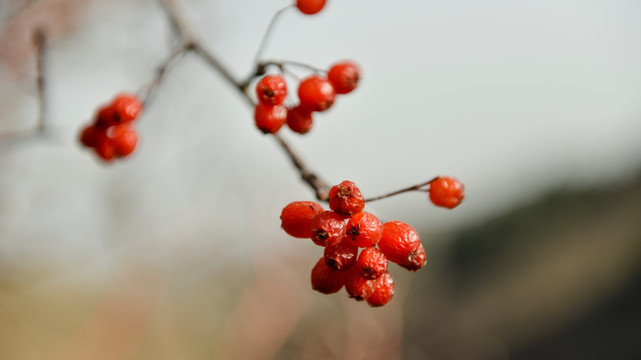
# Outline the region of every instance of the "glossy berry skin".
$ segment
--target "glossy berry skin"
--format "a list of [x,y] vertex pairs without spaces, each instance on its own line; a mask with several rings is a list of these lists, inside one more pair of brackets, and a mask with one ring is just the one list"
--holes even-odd
[[113,99],[111,103],[100,108],[96,116],[96,124],[100,127],[105,127],[132,122],[137,118],[142,110],[142,103],[136,96],[128,94],[119,94]]
[[117,154],[114,147],[112,143],[105,133],[105,136],[101,136],[98,140],[94,150],[99,157],[106,162],[111,162],[116,158]]
[[266,75],[256,84],[256,94],[259,102],[268,105],[279,105],[283,103],[287,95],[287,85],[285,79],[279,75]]
[[254,118],[256,127],[262,132],[266,134],[269,133],[274,134],[285,124],[287,117],[287,110],[285,106],[281,105],[269,105],[258,103],[255,108]]
[[404,262],[398,264],[402,267],[410,271],[414,272],[420,269],[425,266],[427,262],[425,249],[421,243],[418,249],[411,253],[409,258]]
[[320,258],[311,271],[311,284],[313,290],[326,294],[330,294],[338,292],[343,287],[345,280],[345,274],[342,272],[333,270],[326,265],[324,258]]
[[137,144],[138,139],[136,131],[127,124],[123,124],[121,125],[117,125],[110,128],[107,133],[109,137],[117,157],[125,157],[131,154],[134,150]]
[[320,246],[332,246],[341,242],[345,234],[346,225],[342,217],[334,211],[324,211],[316,216],[312,221],[311,226],[311,238],[314,243]]
[[335,92],[333,86],[326,78],[317,75],[313,75],[299,82],[298,95],[300,102],[300,106],[312,111],[318,111],[316,112],[324,111],[330,108],[334,102],[335,96]]
[[367,212],[359,212],[352,216],[347,223],[346,235],[350,242],[359,247],[371,247],[376,245],[379,241],[383,232],[383,225],[375,215]]
[[389,260],[395,263],[400,264],[408,262],[413,253],[420,247],[420,239],[418,233],[409,225],[400,221],[392,221],[384,224],[381,238],[378,244],[379,249],[382,251]]
[[346,180],[332,187],[329,192],[329,207],[336,212],[346,216],[351,216],[362,211],[365,205],[364,199],[358,187],[351,181]]
[[296,6],[303,14],[310,15],[315,14],[322,10],[325,5],[326,0],[296,0]]
[[462,201],[464,197],[464,187],[462,183],[456,179],[451,177],[440,177],[430,182],[429,197],[434,205],[451,209],[459,205]]
[[378,249],[374,247],[369,247],[362,250],[356,262],[356,266],[362,277],[369,279],[375,279],[377,278],[387,271],[388,263],[387,257]]
[[328,72],[328,79],[332,84],[336,93],[339,94],[346,94],[351,92],[357,87],[360,76],[360,68],[354,63],[349,61],[345,61],[333,65]]
[[287,125],[292,131],[300,134],[304,134],[310,131],[313,125],[313,119],[311,111],[301,106],[298,106],[288,110],[287,119]]
[[358,247],[352,244],[348,241],[342,241],[336,245],[325,247],[324,253],[324,257],[326,265],[335,270],[344,271],[352,267],[356,262],[358,254]]
[[101,129],[96,126],[92,124],[84,128],[80,136],[80,142],[86,147],[95,148],[99,142],[100,138],[106,136],[105,130]]
[[371,296],[367,297],[367,302],[370,306],[374,307],[378,307],[383,306],[390,302],[394,295],[394,282],[390,273],[386,272],[376,279],[375,289]]
[[365,300],[371,296],[374,292],[376,283],[376,280],[366,279],[361,276],[360,273],[356,267],[352,267],[345,275],[345,288],[347,293],[350,298],[353,298],[357,301],[361,301]]
[[283,209],[280,216],[282,229],[288,234],[297,238],[311,238],[311,224],[314,217],[323,211],[323,207],[318,203],[310,201],[297,201],[289,204]]

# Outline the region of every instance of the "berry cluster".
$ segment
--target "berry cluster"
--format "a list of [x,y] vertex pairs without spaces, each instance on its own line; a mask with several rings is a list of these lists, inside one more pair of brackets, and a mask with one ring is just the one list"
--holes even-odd
[[83,129],[80,136],[80,142],[86,147],[94,149],[95,153],[103,160],[107,162],[111,162],[118,157],[125,157],[131,154],[134,150],[136,146],[138,138],[136,131],[133,127],[133,123],[139,115],[142,109],[142,104],[136,96],[125,94],[120,94],[115,97],[110,104],[100,108],[96,114],[94,121]]
[[256,127],[264,133],[277,133],[285,123],[293,131],[300,134],[304,134],[311,130],[313,123],[312,113],[326,111],[333,105],[336,95],[349,93],[356,88],[360,75],[359,67],[351,61],[345,61],[333,65],[329,70],[326,77],[315,74],[300,80],[297,93],[299,101],[298,105],[289,107],[285,106],[284,102],[288,93],[286,80],[279,74],[269,74],[260,79],[256,86],[256,95],[259,103],[255,106],[254,116]]
[[338,185],[333,186],[329,193],[329,203],[330,211],[325,211],[320,204],[309,201],[299,201],[288,204],[281,212],[281,222],[283,230],[291,236],[299,238],[309,238],[316,244],[325,248],[323,257],[316,263],[311,273],[311,283],[313,289],[325,294],[337,293],[344,286],[349,297],[359,301],[366,300],[370,306],[376,307],[386,305],[394,296],[394,282],[388,271],[388,260],[410,271],[416,271],[426,265],[426,255],[418,234],[410,225],[399,221],[391,221],[383,224],[375,215],[364,211],[365,201],[358,187],[352,181],[344,181]]

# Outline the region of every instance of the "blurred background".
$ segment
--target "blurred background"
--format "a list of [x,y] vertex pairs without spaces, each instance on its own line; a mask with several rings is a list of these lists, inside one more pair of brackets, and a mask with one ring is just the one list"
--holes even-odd
[[[328,296],[311,291],[308,274],[323,250],[308,241],[291,238],[280,229],[279,212],[290,201],[314,199],[274,140],[255,129],[247,102],[221,76],[192,54],[177,62],[137,125],[141,143],[132,157],[107,166],[76,142],[80,129],[90,122],[97,107],[122,91],[135,92],[152,79],[155,70],[176,43],[164,12],[156,0],[0,0],[0,359],[641,359],[641,158],[641,2],[630,0],[447,1],[372,2],[363,0],[331,1],[321,13],[307,17],[292,9],[283,14],[262,58],[294,60],[325,68],[342,59],[357,60],[364,74],[360,87],[317,118],[314,128],[306,137],[282,131],[301,156],[328,182],[355,181],[367,198],[443,175],[454,175],[466,184],[466,202],[452,211],[432,207],[425,194],[407,194],[370,204],[369,210],[384,220],[403,220],[418,229],[428,255],[428,266],[413,274],[391,265],[397,292],[391,303],[377,310],[347,298],[344,292]],[[272,15],[290,1],[178,0],[200,41],[240,79],[250,74],[253,57]],[[30,37],[37,26],[47,31],[45,136],[23,136],[37,125],[38,111],[34,49]]]

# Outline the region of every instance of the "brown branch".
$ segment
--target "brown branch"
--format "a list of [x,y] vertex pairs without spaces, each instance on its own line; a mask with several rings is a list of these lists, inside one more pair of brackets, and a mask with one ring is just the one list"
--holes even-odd
[[139,93],[143,95],[139,96],[142,100],[144,106],[146,107],[153,98],[155,94],[165,78],[169,70],[173,64],[177,61],[178,57],[188,51],[188,44],[183,42],[175,49],[172,52],[168,57],[158,68],[155,76],[150,83],[145,86]]
[[366,198],[364,202],[370,202],[383,199],[397,195],[407,192],[414,191],[427,191],[427,186],[432,182],[440,177],[436,177],[426,182],[414,185],[382,195],[370,198]]

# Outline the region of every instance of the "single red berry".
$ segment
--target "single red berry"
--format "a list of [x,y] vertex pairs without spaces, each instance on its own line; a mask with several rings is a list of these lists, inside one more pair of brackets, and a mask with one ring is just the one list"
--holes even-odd
[[323,207],[318,203],[310,201],[297,201],[289,204],[282,210],[280,218],[281,220],[281,226],[286,233],[297,238],[311,238],[311,224],[314,217],[323,211]]
[[420,244],[418,249],[412,252],[406,262],[399,263],[400,266],[410,271],[414,272],[425,266],[427,261],[426,258],[426,253],[424,248],[422,244]]
[[300,102],[300,106],[308,109],[311,111],[323,111],[329,109],[334,102],[335,96],[335,92],[331,83],[325,78],[315,75],[313,75],[299,82],[298,95]]
[[117,154],[113,145],[109,138],[106,136],[101,136],[98,141],[94,149],[97,155],[103,160],[107,162],[111,162],[115,159]]
[[285,79],[279,75],[266,75],[256,84],[256,92],[259,102],[268,105],[279,105],[283,103],[287,95],[287,87]]
[[346,234],[353,244],[359,247],[368,247],[375,246],[379,241],[382,235],[383,229],[383,225],[375,215],[367,212],[359,212],[352,216],[347,223]]
[[320,258],[311,271],[311,281],[312,289],[325,294],[330,294],[338,292],[343,286],[345,282],[345,276],[343,272],[337,271],[332,269],[325,264],[324,258]]
[[326,0],[297,0],[296,5],[299,10],[303,13],[309,15],[315,14],[322,10],[325,5]]
[[136,96],[128,94],[118,94],[114,99],[111,105],[115,114],[115,119],[117,119],[117,123],[126,123],[134,121],[139,115],[141,111],[143,106],[140,100]]
[[123,124],[110,127],[107,133],[113,146],[117,157],[125,157],[131,154],[134,150],[137,144],[138,138],[136,131],[127,124]]
[[285,124],[287,117],[287,110],[285,106],[281,105],[268,105],[260,103],[255,108],[255,123],[258,129],[265,133],[275,133]]
[[417,250],[420,245],[420,239],[418,233],[409,225],[400,221],[392,221],[384,224],[381,238],[378,244],[379,249],[384,253],[389,260],[395,263],[400,264],[408,262],[413,253]]
[[288,110],[287,119],[287,124],[290,129],[294,132],[301,134],[305,134],[311,130],[313,123],[312,111],[300,106],[298,106]]
[[439,177],[430,183],[429,196],[430,199],[434,205],[451,209],[459,205],[464,197],[464,185],[456,179],[451,177]]
[[99,128],[92,124],[85,127],[82,132],[80,136],[80,142],[86,147],[95,148],[99,141],[101,136],[105,137],[104,130]]
[[363,250],[358,257],[356,264],[360,273],[364,278],[371,279],[375,279],[377,278],[387,271],[388,261],[387,257],[378,249],[374,247],[368,247]]
[[367,279],[361,276],[360,271],[355,267],[353,267],[345,273],[345,288],[347,293],[350,298],[353,298],[358,301],[362,301],[365,300],[373,294],[375,289],[376,281],[377,280]]
[[324,253],[324,257],[326,265],[335,270],[343,271],[352,267],[357,259],[358,251],[358,247],[347,241],[342,241],[335,245],[325,247]]
[[328,79],[332,84],[336,93],[339,94],[347,94],[356,88],[360,77],[360,68],[354,63],[349,61],[345,61],[333,65],[328,72]]
[[96,127],[105,129],[106,128],[114,125],[118,122],[118,118],[111,103],[107,105],[103,106],[97,111],[95,122]]
[[351,181],[346,180],[341,183],[332,187],[329,192],[329,205],[331,209],[343,215],[350,216],[362,211],[365,205],[364,199],[358,187]]
[[320,246],[332,246],[341,242],[345,234],[345,223],[342,217],[334,211],[324,211],[313,218],[311,225],[311,238],[314,243]]
[[368,304],[373,307],[378,307],[383,306],[390,302],[394,295],[394,282],[390,273],[386,272],[382,275],[376,279],[375,289],[371,296],[370,295],[367,299]]

